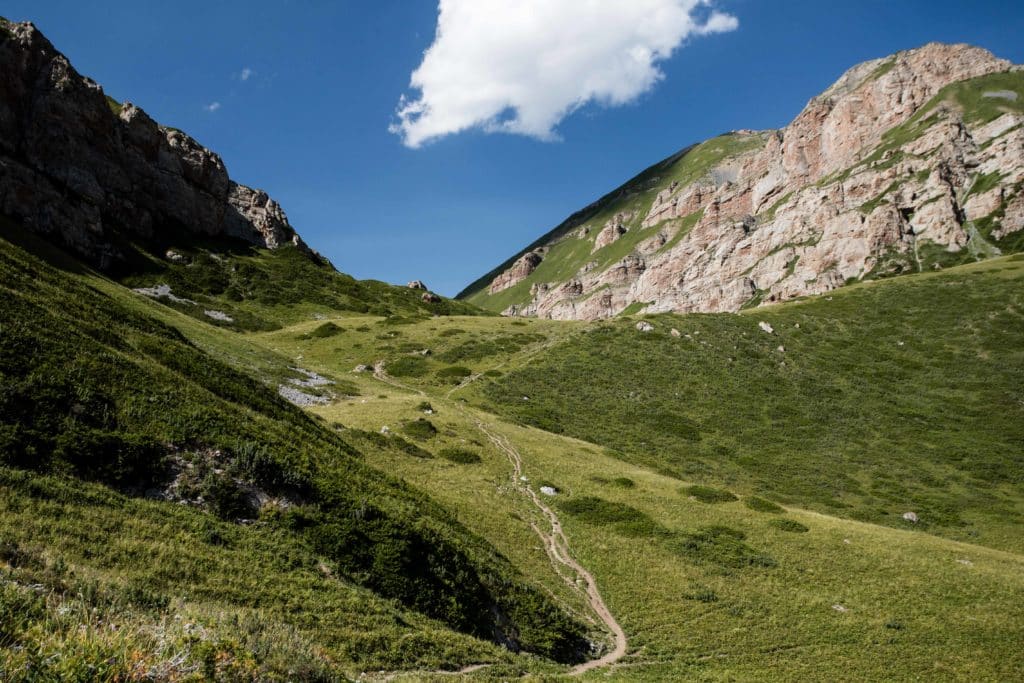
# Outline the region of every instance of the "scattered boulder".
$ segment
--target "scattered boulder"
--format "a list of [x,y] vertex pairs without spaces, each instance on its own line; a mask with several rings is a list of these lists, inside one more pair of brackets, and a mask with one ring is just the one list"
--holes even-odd
[[541,486],[539,490],[543,494],[549,496],[554,496],[557,494],[557,490],[553,487],[549,486]]
[[408,282],[407,287],[408,289],[422,290],[426,291],[427,289],[426,285],[420,280],[415,280]]
[[902,515],[903,519],[907,521],[915,524],[919,522],[918,516],[913,512],[907,512]]
[[654,330],[654,326],[650,323],[646,321],[641,321],[636,324],[636,328],[638,331],[646,333]]
[[421,297],[422,301],[426,303],[441,303],[441,297],[431,292],[424,292]]
[[849,611],[848,608],[840,604],[834,604],[833,606],[832,604],[832,609],[836,611],[841,613],[845,613]]
[[353,371],[355,373],[363,373],[370,372],[374,369],[372,367],[364,364],[360,364],[355,367]]
[[180,264],[184,264],[188,263],[188,259],[182,254],[172,249],[168,249],[165,254],[165,258],[169,261],[173,263]]
[[382,435],[386,435],[390,434],[391,429],[386,425],[381,428],[380,432]]
[[762,320],[759,324],[759,328],[765,332],[769,334],[773,334],[774,330],[772,326],[768,323]]
[[783,345],[779,345],[777,348],[777,351],[781,353],[785,353],[786,350],[784,346]]
[[681,335],[680,331],[678,329],[672,328],[670,331],[670,335],[675,338],[679,338]]

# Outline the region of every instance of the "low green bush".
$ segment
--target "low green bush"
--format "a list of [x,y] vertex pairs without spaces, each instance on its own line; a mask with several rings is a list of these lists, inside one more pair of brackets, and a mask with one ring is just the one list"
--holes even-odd
[[737,496],[728,491],[711,487],[698,485],[693,485],[684,489],[685,494],[692,497],[701,502],[712,504],[730,502],[738,500]]
[[755,496],[752,496],[745,499],[745,504],[749,509],[760,512],[779,514],[785,512],[784,508],[773,502],[763,498]]
[[344,329],[332,322],[326,322],[305,335],[305,338],[316,339],[327,338],[335,336],[344,332]]
[[403,433],[412,438],[421,441],[427,440],[436,436],[438,430],[430,421],[424,418],[420,418],[402,426],[401,429]]
[[769,525],[779,530],[794,533],[807,533],[810,529],[808,527],[794,520],[786,518],[777,518],[769,521]]
[[429,370],[428,362],[424,358],[416,356],[404,356],[387,363],[386,367],[388,374],[397,377],[421,377],[427,374]]
[[441,449],[438,453],[439,456],[452,462],[460,464],[473,464],[481,462],[481,456],[474,451],[465,448],[457,447],[447,447]]
[[472,369],[462,366],[451,366],[438,370],[434,375],[443,382],[448,383],[458,384],[468,377],[472,375]]

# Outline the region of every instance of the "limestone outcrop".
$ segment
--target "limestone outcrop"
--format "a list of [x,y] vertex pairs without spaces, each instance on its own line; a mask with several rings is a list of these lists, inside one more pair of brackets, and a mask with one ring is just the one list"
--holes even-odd
[[[642,312],[730,311],[829,291],[852,281],[924,270],[992,256],[1020,246],[1013,236],[1024,228],[1024,71],[984,50],[964,45],[933,44],[856,66],[809,104],[784,130],[733,132],[680,152],[578,214],[535,245],[549,259],[579,259],[557,264],[560,272],[578,268],[565,282],[539,282],[522,263],[529,253],[495,276],[488,291],[502,291],[521,283],[520,300],[502,312],[551,318],[597,319],[612,316],[640,303]],[[485,307],[489,304],[480,287],[459,295]],[[610,259],[604,255],[621,254],[623,240],[632,246],[627,256]]]

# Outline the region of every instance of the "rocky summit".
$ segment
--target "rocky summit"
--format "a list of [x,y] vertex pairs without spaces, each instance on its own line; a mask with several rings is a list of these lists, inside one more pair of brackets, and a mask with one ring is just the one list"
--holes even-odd
[[234,237],[261,247],[275,248],[289,241],[305,248],[280,206],[265,193],[232,181],[221,158],[178,129],[160,125],[138,107],[110,99],[98,84],[78,73],[33,24],[0,21],[0,212],[38,233],[48,236],[99,267],[109,267],[126,258],[126,244],[135,241],[163,241],[186,232],[208,237]]
[[856,281],[934,269],[1021,250],[1024,220],[1024,71],[978,47],[934,43],[854,66],[781,130],[732,132],[688,148],[659,163],[570,218],[516,256],[467,288],[459,297],[506,315],[566,319],[602,319],[626,312],[727,312],[826,292]]

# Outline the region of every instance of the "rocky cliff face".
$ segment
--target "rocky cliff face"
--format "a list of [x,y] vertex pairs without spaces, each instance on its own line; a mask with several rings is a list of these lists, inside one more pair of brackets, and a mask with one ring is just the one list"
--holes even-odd
[[0,21],[0,212],[59,242],[102,268],[123,260],[128,241],[173,240],[184,233],[240,239],[261,247],[274,248],[289,242],[305,248],[280,206],[263,192],[232,182],[221,159],[184,133],[158,124],[131,103],[118,104],[105,96],[100,85],[77,73],[64,56],[31,24]]
[[[779,131],[738,131],[691,148],[653,167],[530,246],[528,271],[522,257],[461,294],[473,302],[509,314],[561,318],[594,319],[629,312],[728,311],[828,291],[851,281],[933,268],[1024,249],[1024,72],[984,50],[963,45],[933,44],[856,66],[820,96],[813,99],[789,126]],[[567,281],[544,276],[576,270]]]

